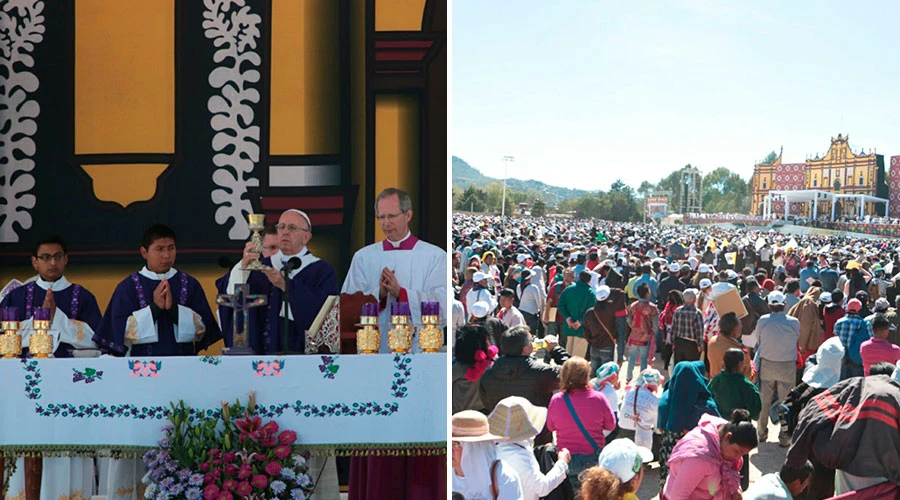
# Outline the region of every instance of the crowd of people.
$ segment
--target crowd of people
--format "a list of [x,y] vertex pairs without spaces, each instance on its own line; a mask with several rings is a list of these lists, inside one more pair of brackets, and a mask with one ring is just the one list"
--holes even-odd
[[[664,499],[821,499],[843,494],[861,498],[898,498],[900,481],[900,255],[892,241],[784,234],[773,230],[728,230],[706,227],[674,227],[593,220],[483,217],[457,214],[453,215],[453,362],[452,377],[453,489],[457,499],[582,498],[586,500],[635,498],[650,462],[656,462],[659,474],[658,494]],[[751,484],[749,454],[768,441],[770,428],[779,430],[771,449],[788,448],[785,460]]]

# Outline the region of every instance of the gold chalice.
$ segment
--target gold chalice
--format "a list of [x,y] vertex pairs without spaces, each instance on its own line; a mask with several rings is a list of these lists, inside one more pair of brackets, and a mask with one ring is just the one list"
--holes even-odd
[[[248,227],[252,232],[251,241],[254,245],[253,252],[261,255],[263,250],[263,244],[260,232],[264,229],[265,219],[265,214],[248,214]],[[262,264],[260,260],[255,260],[247,266],[241,269],[247,271],[272,269],[271,267]]]

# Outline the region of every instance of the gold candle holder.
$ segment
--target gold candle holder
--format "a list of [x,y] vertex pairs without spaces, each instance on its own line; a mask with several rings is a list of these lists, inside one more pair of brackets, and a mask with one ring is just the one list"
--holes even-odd
[[418,345],[421,351],[427,353],[438,353],[443,343],[443,335],[442,330],[438,327],[440,319],[438,315],[423,315],[422,318],[423,327],[419,331]]
[[34,331],[29,338],[29,352],[36,358],[48,358],[53,352],[53,338],[47,331],[50,327],[50,321],[46,320],[33,320]]
[[361,354],[377,354],[380,349],[381,341],[381,336],[378,327],[378,316],[361,316],[359,326],[363,327],[357,331],[357,351]]
[[412,336],[414,329],[409,323],[409,317],[395,315],[391,317],[391,322],[393,326],[388,333],[388,346],[393,353],[407,353],[411,350],[412,344]]
[[1,327],[4,332],[0,337],[0,355],[5,359],[18,358],[22,353],[22,336],[18,333],[19,325],[19,321],[3,321]]

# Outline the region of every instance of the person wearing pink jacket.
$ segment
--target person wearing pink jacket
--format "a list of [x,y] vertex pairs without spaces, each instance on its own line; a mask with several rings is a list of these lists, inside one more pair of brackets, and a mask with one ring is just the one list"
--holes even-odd
[[664,500],[728,500],[741,498],[740,472],[743,461],[742,457],[758,446],[758,438],[748,412],[742,409],[735,409],[729,421],[707,414],[702,416],[698,425],[681,439],[674,448],[668,460],[669,472],[661,497]]

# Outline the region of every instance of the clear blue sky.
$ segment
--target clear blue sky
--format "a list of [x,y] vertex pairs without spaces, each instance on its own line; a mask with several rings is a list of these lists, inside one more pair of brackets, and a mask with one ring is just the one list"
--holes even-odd
[[451,152],[489,176],[503,178],[503,155],[515,156],[509,177],[539,180],[553,185],[606,190],[617,177],[636,188],[644,179],[653,183],[689,162],[705,173],[723,165],[749,180],[755,162],[783,145],[785,163],[802,163],[808,155],[824,154],[837,133],[849,134],[853,150],[876,148],[889,168],[889,157],[900,153],[900,2],[671,0],[630,2],[574,0],[546,1],[457,0],[452,3]]

